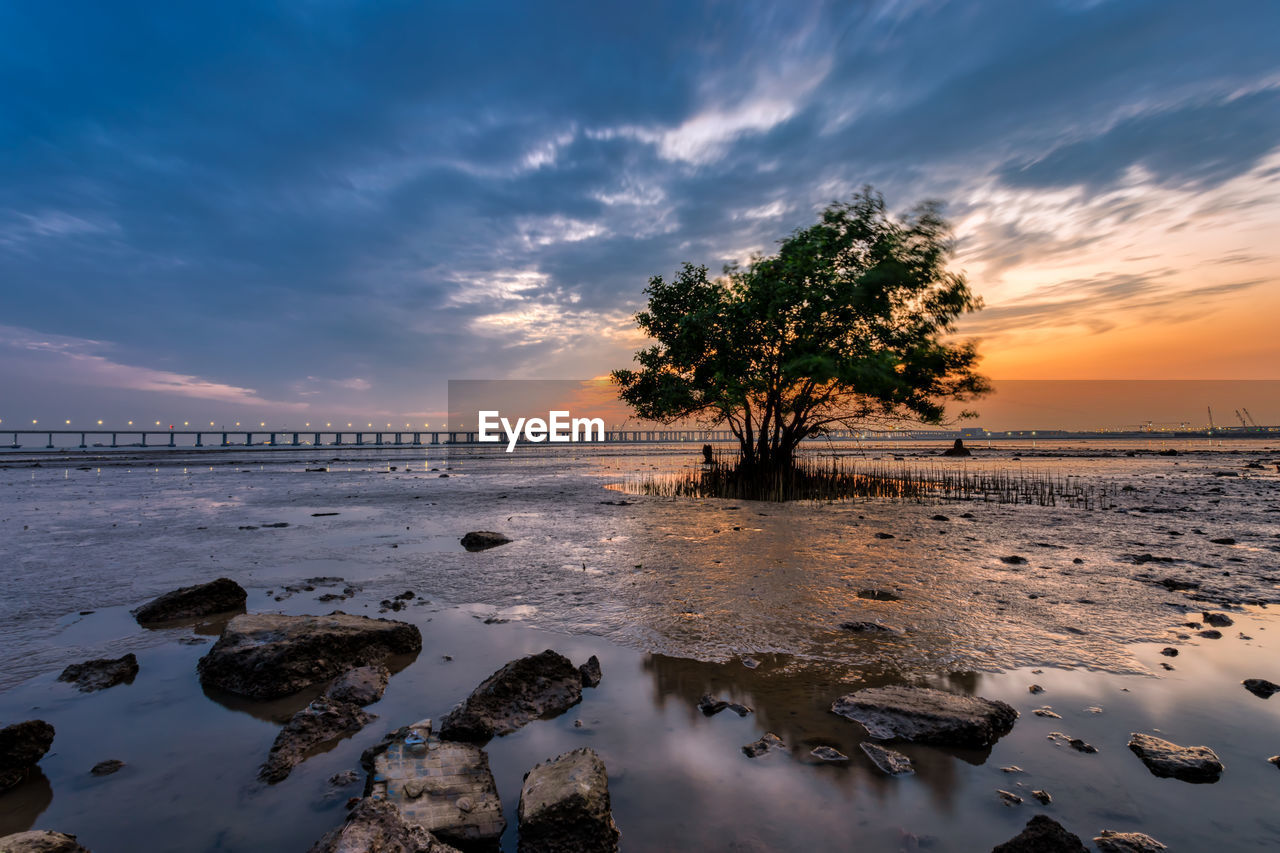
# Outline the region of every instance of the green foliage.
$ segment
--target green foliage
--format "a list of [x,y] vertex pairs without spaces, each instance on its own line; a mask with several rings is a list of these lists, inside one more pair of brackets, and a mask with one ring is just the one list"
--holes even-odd
[[974,371],[978,357],[974,343],[950,341],[956,317],[981,307],[962,276],[945,269],[951,253],[951,233],[936,204],[924,204],[902,220],[887,214],[883,198],[868,187],[848,202],[827,206],[819,222],[784,239],[776,255],[754,259],[746,268],[727,267],[723,277],[709,280],[706,267],[686,264],[670,282],[657,275],[647,285],[648,307],[635,320],[655,343],[636,354],[639,370],[617,370],[612,375],[624,399],[642,419],[668,423],[691,420],[709,425],[725,423],[740,440],[743,464],[788,466],[799,441],[835,427],[856,428],[898,419],[940,424],[948,400],[968,400],[989,390],[988,382]]

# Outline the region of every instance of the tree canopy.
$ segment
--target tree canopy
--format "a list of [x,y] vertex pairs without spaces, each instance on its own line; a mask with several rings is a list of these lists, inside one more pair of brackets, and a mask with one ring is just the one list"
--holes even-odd
[[635,316],[639,327],[655,342],[635,355],[640,368],[613,371],[621,396],[641,418],[665,423],[693,421],[707,425],[727,425],[740,442],[742,464],[780,466],[789,464],[799,441],[834,428],[857,428],[897,420],[941,424],[948,400],[968,400],[989,390],[989,382],[975,372],[978,355],[974,342],[953,340],[955,318],[982,307],[963,276],[946,268],[953,249],[952,232],[937,203],[925,203],[903,218],[888,214],[882,195],[867,188],[848,201],[829,205],[816,223],[783,239],[776,255],[755,258],[745,267],[727,267],[721,277],[709,279],[706,267],[687,264],[669,281],[657,275],[648,282],[648,307]]

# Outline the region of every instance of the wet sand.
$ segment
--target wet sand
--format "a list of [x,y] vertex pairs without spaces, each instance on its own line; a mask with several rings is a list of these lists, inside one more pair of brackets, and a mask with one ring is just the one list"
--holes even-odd
[[[0,603],[0,721],[46,718],[59,732],[39,776],[0,797],[0,835],[34,826],[74,833],[92,850],[303,850],[343,818],[345,802],[361,785],[331,791],[326,782],[388,730],[426,716],[438,718],[506,660],[546,648],[603,661],[604,682],[571,711],[490,743],[488,750],[509,823],[503,849],[515,850],[515,810],[522,775],[537,762],[581,745],[596,748],[609,769],[615,816],[627,850],[986,849],[1016,834],[1031,814],[1044,811],[1086,839],[1104,829],[1145,831],[1174,848],[1263,849],[1280,841],[1273,796],[1280,772],[1265,759],[1280,751],[1280,699],[1260,700],[1239,686],[1244,677],[1280,679],[1272,602],[1280,598],[1280,482],[1273,470],[1244,467],[1277,454],[1263,446],[1244,444],[1168,458],[1088,448],[982,450],[968,465],[1022,466],[1092,477],[1114,486],[1114,509],[1085,510],[967,503],[780,505],[630,497],[605,487],[648,465],[666,471],[687,464],[690,451],[454,456],[345,452],[169,454],[68,463],[0,458],[0,528],[5,538],[5,595]],[[371,726],[300,765],[284,783],[265,787],[253,779],[282,721],[310,696],[266,704],[204,693],[194,667],[208,647],[178,640],[215,637],[218,625],[147,631],[127,611],[157,593],[224,574],[246,586],[250,611],[379,613],[379,601],[409,588],[431,602],[386,615],[419,625],[425,648],[394,677]],[[988,755],[905,745],[918,774],[897,780],[880,775],[857,749],[864,730],[828,711],[833,698],[860,687],[905,681],[1005,699],[1023,715]],[[1219,783],[1199,786],[1155,777],[1124,747],[1130,731],[1154,731],[1178,743],[1211,745],[1228,767]],[[135,651],[142,669],[134,683],[87,695],[54,680],[66,663]],[[286,592],[285,587],[315,576],[339,576],[363,589],[349,600],[326,604],[315,599],[342,586]],[[1182,625],[1205,609],[1230,613],[1236,623],[1213,641]],[[514,543],[472,555],[457,539],[474,528],[506,531]],[[705,717],[694,706],[705,691],[743,702],[754,714]],[[878,619],[903,631],[887,637],[855,637],[837,626],[855,619]],[[788,750],[750,760],[739,748],[769,730],[781,736]],[[831,745],[853,758],[846,766],[819,765],[808,754],[816,745]],[[1083,755],[1047,737],[1054,730],[1085,739],[1100,751]],[[118,774],[95,779],[87,770],[108,757],[127,762]],[[1171,591],[1155,583],[1167,576],[1200,584],[1199,590]],[[869,588],[894,590],[897,602],[858,598]],[[996,789],[1023,793],[1022,806],[1003,806]],[[1035,804],[1031,789],[1049,790],[1053,804]],[[1030,714],[1048,704],[1062,720]]]

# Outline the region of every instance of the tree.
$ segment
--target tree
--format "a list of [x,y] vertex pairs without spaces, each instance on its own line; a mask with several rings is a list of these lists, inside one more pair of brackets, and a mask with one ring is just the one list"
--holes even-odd
[[955,318],[982,307],[962,276],[945,268],[952,253],[952,232],[937,203],[926,203],[902,219],[887,213],[882,195],[867,187],[849,201],[828,206],[816,224],[784,238],[776,255],[755,258],[744,268],[726,266],[724,277],[708,279],[706,267],[686,263],[671,281],[655,275],[647,286],[648,307],[636,315],[637,324],[655,342],[635,355],[640,368],[613,371],[622,398],[643,419],[667,423],[694,421],[707,426],[727,425],[740,442],[740,465],[780,468],[791,465],[798,442],[837,427],[857,429],[893,421],[943,422],[947,400],[968,400],[989,391],[989,382],[974,371],[978,356],[974,342],[952,340]]

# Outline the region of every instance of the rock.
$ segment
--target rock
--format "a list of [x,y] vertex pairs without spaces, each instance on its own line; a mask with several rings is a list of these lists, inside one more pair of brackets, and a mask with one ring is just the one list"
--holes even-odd
[[712,716],[727,708],[729,704],[727,701],[716,699],[709,694],[704,694],[699,700],[696,707],[706,716]]
[[859,744],[862,750],[879,770],[891,776],[909,775],[914,773],[914,768],[909,757],[901,753],[874,743],[865,741]]
[[418,825],[444,842],[469,848],[496,849],[506,825],[487,755],[483,749],[473,744],[443,741],[430,735],[430,720],[392,733],[379,747],[366,753],[371,781],[368,796],[375,800],[384,800],[394,806],[407,823]]
[[1011,729],[1018,716],[1017,711],[1003,702],[951,693],[931,688],[891,686],[865,689],[841,697],[833,703],[832,711],[862,724],[873,738],[880,740],[898,740],[952,747],[985,747],[993,744]]
[[942,455],[950,457],[967,457],[971,456],[971,451],[964,446],[962,439],[957,438],[954,442],[953,446],[942,452]]
[[1164,778],[1170,777],[1193,783],[1210,783],[1217,782],[1224,767],[1218,757],[1210,748],[1203,746],[1183,747],[1148,734],[1132,733],[1128,746],[1143,762],[1154,775]]
[[886,635],[904,633],[901,629],[878,622],[872,621],[850,621],[839,624],[839,628],[845,631],[862,634],[881,634]]
[[602,679],[602,672],[600,663],[596,655],[592,655],[586,662],[578,667],[581,676],[582,686],[586,688],[594,688],[598,686]]
[[40,720],[30,720],[0,729],[0,792],[10,789],[22,781],[48,751],[53,742],[55,731],[52,725]]
[[894,534],[892,534],[885,532],[877,532],[874,534],[876,539],[887,540],[896,538]]
[[1001,562],[1012,565],[1022,565],[1028,562],[1025,557],[1014,555],[1009,556],[1004,556],[1000,557]]
[[392,804],[384,801],[365,798],[360,800],[348,816],[344,825],[326,834],[310,849],[310,853],[370,853],[375,850],[384,853],[458,853],[457,849],[442,842],[420,826],[410,824]]
[[505,735],[517,730],[532,720],[561,713],[579,702],[582,695],[582,673],[565,657],[549,649],[540,653],[511,661],[483,681],[462,704],[450,711],[441,722],[440,737],[445,740],[484,743],[496,735]]
[[1219,538],[1213,538],[1209,540],[1212,544],[1227,545],[1236,545],[1236,540],[1231,537],[1221,537]]
[[334,774],[328,778],[327,783],[331,786],[336,788],[349,786],[355,784],[360,780],[358,771],[351,769]]
[[570,752],[536,766],[525,776],[518,809],[519,853],[611,853],[618,850],[619,832],[612,818],[606,768],[596,753],[587,747]]
[[1197,632],[1199,636],[1210,639],[1219,639],[1223,636],[1221,632],[1215,629],[1209,629]]
[[1038,716],[1054,719],[1061,719],[1061,716],[1055,712],[1048,706],[1044,706],[1033,710],[1033,713]]
[[1234,624],[1233,620],[1226,614],[1214,612],[1203,612],[1202,615],[1204,623],[1214,627],[1227,627]]
[[773,749],[785,747],[783,741],[774,733],[768,732],[756,741],[741,747],[744,754],[751,758],[759,757]]
[[389,655],[415,653],[421,650],[421,635],[417,627],[403,622],[355,616],[336,611],[328,616],[298,616],[263,614],[240,615],[230,621],[219,639],[197,665],[203,684],[257,699],[279,698],[332,678],[352,668],[383,662]]
[[106,689],[119,684],[131,684],[139,671],[139,667],[136,656],[131,652],[117,659],[95,659],[67,666],[58,677],[57,681],[73,683],[83,692],[90,692]]
[[940,514],[936,514],[930,517],[931,520],[941,522],[946,522],[951,520],[948,516]]
[[89,772],[93,776],[98,777],[110,775],[117,772],[126,765],[123,761],[116,759],[109,759],[100,762],[94,765]]
[[1022,797],[1006,790],[997,790],[997,793],[1004,805],[1009,806],[1021,805],[1024,801]]
[[1176,657],[1179,653],[1179,649],[1172,647],[1166,647],[1161,650],[1160,654],[1170,657]]
[[332,702],[352,704],[358,706],[367,706],[380,700],[389,681],[390,673],[385,665],[379,664],[372,666],[357,667],[340,675],[323,694]]
[[1280,692],[1280,686],[1266,679],[1260,679],[1252,678],[1250,679],[1245,679],[1242,683],[1245,688],[1256,696],[1266,699],[1277,692]]
[[49,830],[35,830],[0,837],[0,853],[90,853],[78,843],[75,836]]
[[810,753],[812,757],[825,762],[830,762],[837,763],[846,762],[850,759],[844,754],[832,747],[823,745],[814,748]]
[[258,778],[272,785],[287,778],[294,766],[303,761],[311,750],[320,745],[346,734],[357,732],[375,717],[354,704],[332,701],[321,696],[295,714],[277,735],[266,761],[259,770]]
[[1157,853],[1168,848],[1164,844],[1145,834],[1136,832],[1115,832],[1108,830],[1103,830],[1099,836],[1093,838],[1094,843],[1102,853]]
[[859,590],[856,594],[858,598],[869,600],[884,601],[897,601],[901,600],[901,596],[894,592],[881,589],[872,588]]
[[729,702],[726,707],[729,710],[741,717],[744,717],[754,712],[753,709],[740,703],[733,702]]
[[462,545],[467,551],[474,552],[484,550],[506,544],[513,541],[503,534],[491,531],[472,531],[464,535],[460,541]]
[[204,617],[219,613],[243,610],[247,599],[247,592],[235,582],[227,578],[219,578],[208,583],[181,588],[164,594],[131,612],[140,624],[146,624]]
[[[1171,591],[1183,591],[1200,589],[1201,584],[1197,581],[1191,581],[1167,577],[1156,582]],[[1150,554],[1142,555],[1148,559],[1135,558],[1135,562],[1141,563],[1148,562],[1154,559]]]
[[1058,822],[1044,815],[1035,815],[1028,822],[1021,833],[1013,838],[993,848],[992,853],[1087,853],[1087,849],[1079,837],[1066,831]]
[[1275,766],[1280,768],[1280,755],[1276,755],[1267,759],[1269,763],[1271,763]]
[[1044,692],[1044,688],[1037,684],[1033,684],[1028,687],[1029,693],[1034,694],[1039,694]]
[[1032,797],[1034,798],[1043,805],[1049,805],[1052,801],[1052,796],[1047,791],[1041,790],[1033,790],[1031,793]]

